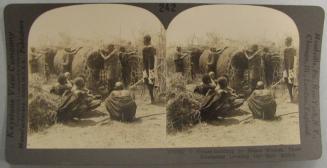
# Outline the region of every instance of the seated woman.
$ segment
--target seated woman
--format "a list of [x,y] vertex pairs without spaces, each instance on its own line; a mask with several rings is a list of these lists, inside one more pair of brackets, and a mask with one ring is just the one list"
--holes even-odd
[[55,94],[61,96],[66,92],[70,90],[71,90],[72,86],[71,86],[67,83],[67,79],[65,75],[63,74],[59,75],[59,76],[57,80],[58,84],[57,84],[51,88],[50,93]]
[[233,95],[232,95],[228,89],[228,82],[226,78],[225,77],[222,77],[218,78],[218,83],[219,87],[214,91],[212,91],[206,96],[201,104],[200,110],[201,116],[201,120],[206,121],[215,120],[221,117],[225,117],[230,112],[235,109],[239,107],[243,104],[244,100],[242,99],[237,98]]
[[106,108],[109,113],[110,117],[112,120],[116,120],[124,122],[130,122],[134,120],[136,112],[137,106],[134,100],[134,96],[128,90],[124,90],[122,82],[117,82],[116,81],[114,90],[110,93],[110,95],[106,98],[105,103]]
[[211,79],[209,75],[207,74],[205,74],[202,78],[202,84],[198,86],[196,86],[195,90],[194,88],[194,93],[196,93],[200,94],[204,96],[206,96],[210,90],[214,90],[215,88],[215,84],[214,86],[211,82]]
[[252,113],[254,119],[255,118],[267,120],[273,119],[275,117],[276,109],[277,105],[275,100],[270,90],[264,88],[264,84],[262,81],[258,81],[257,84],[256,88],[250,96],[247,101],[249,107]]
[[61,103],[57,111],[57,117],[60,122],[67,121],[71,120],[75,118],[75,117],[80,119],[83,114],[93,110],[101,105],[101,101],[100,99],[101,97],[91,94],[89,90],[85,88],[85,83],[83,78],[79,77],[77,77],[74,81],[74,86],[72,90],[64,94],[65,98]]

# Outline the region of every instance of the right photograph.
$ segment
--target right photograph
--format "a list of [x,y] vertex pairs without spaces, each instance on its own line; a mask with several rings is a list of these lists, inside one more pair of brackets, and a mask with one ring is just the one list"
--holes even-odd
[[183,147],[214,147],[247,146],[279,145],[300,144],[299,113],[298,97],[299,91],[298,87],[299,67],[299,34],[296,24],[289,16],[277,10],[266,7],[243,5],[204,5],[186,10],[177,15],[170,24],[166,32],[167,102],[166,106],[167,116],[167,146],[176,148]]

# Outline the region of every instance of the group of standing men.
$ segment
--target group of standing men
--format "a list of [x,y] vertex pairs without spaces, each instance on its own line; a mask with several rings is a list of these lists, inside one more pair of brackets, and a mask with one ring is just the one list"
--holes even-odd
[[[128,60],[130,55],[137,53],[129,48],[122,47],[118,48],[111,44],[109,44],[96,51],[91,52],[86,61],[87,65],[87,73],[79,75],[75,79],[71,79],[71,62],[70,64],[65,61],[62,62],[63,71],[58,77],[58,83],[52,88],[50,92],[64,97],[64,100],[58,109],[59,118],[64,121],[69,120],[75,117],[79,117],[84,111],[91,111],[99,106],[104,101],[112,119],[123,121],[131,121],[135,115],[137,104],[136,106],[135,98],[128,89],[129,85],[129,75],[133,70],[129,64]],[[151,35],[146,35],[143,40],[144,44],[142,49],[143,71],[143,80],[148,89],[150,97],[151,103],[155,103],[154,91],[155,85],[155,71],[156,49],[151,43]],[[104,95],[97,95],[96,92],[99,88],[99,83],[105,86],[108,92]],[[33,67],[35,63],[32,61],[30,63],[32,73],[36,71]],[[32,55],[30,60],[36,60],[41,56],[36,57]],[[77,52],[82,48],[79,48],[72,51],[64,51],[67,52]],[[64,60],[69,60],[65,56]]]
[[[130,84],[131,76],[131,72],[138,70],[132,68],[129,61],[132,55],[137,53],[129,47],[125,47],[115,48],[114,44],[110,44],[105,46],[101,49],[92,53],[88,58],[88,62],[89,74],[87,78],[89,82],[89,87],[94,90],[98,89],[99,82],[106,85],[109,93],[113,90],[116,82],[121,80],[126,89]],[[148,88],[152,104],[154,101],[154,94],[153,92],[155,84],[155,77],[154,72],[155,62],[156,50],[151,44],[151,35],[146,35],[143,40],[144,46],[142,50],[143,70],[143,79]],[[132,45],[129,42],[128,46]]]
[[[280,75],[278,71],[279,71],[279,60],[283,60],[282,70],[283,68],[282,79],[286,84],[290,97],[290,101],[293,101],[293,89],[295,86],[294,82],[295,77],[294,66],[294,58],[296,55],[296,49],[292,45],[293,40],[290,36],[285,39],[285,48],[282,52],[278,53],[273,52],[269,47],[264,47],[259,50],[259,46],[255,44],[248,48],[236,54],[241,55],[246,61],[238,63],[238,64],[242,63],[241,67],[246,67],[248,73],[246,76],[243,69],[240,76],[238,83],[247,83],[249,88],[251,92],[256,89],[258,81],[262,81],[268,87],[272,86],[276,79],[276,75]],[[215,73],[219,67],[217,67],[217,62],[221,54],[229,47],[225,47],[221,49],[217,49],[212,47],[209,51],[207,60],[206,65],[206,74]],[[176,72],[184,74],[185,68],[184,58],[190,54],[188,53],[183,53],[182,48],[178,46],[175,53],[174,57],[175,65]],[[274,60],[274,57],[278,57],[278,55],[283,55],[283,59],[278,58]]]
[[[270,87],[273,83],[273,79],[274,69],[272,64],[272,58],[275,54],[269,51],[269,48],[265,47],[262,52],[259,50],[257,45],[253,45],[249,50],[245,50],[244,53],[248,60],[249,78],[249,84],[252,92],[255,89],[258,81],[265,81],[266,86]],[[293,40],[290,36],[285,39],[285,49],[281,53],[283,56],[283,66],[282,64],[283,69],[281,81],[282,79],[287,87],[289,94],[290,98],[290,102],[293,102],[293,89],[296,85],[295,84],[295,63],[296,49],[292,45]]]
[[[216,65],[219,58],[215,59],[209,58],[207,66],[208,72],[202,76],[202,84],[197,86],[193,92],[204,96],[200,109],[201,119],[206,121],[218,119],[227,115],[233,110],[239,108],[246,100],[254,118],[267,119],[273,119],[275,115],[277,106],[274,95],[268,87],[274,87],[272,84],[272,76],[275,70],[272,66],[272,58],[275,54],[270,52],[268,48],[264,48],[262,53],[258,48],[258,45],[252,45],[249,49],[242,51],[247,60],[248,74],[248,83],[250,91],[248,95],[239,94],[234,89],[229,86],[230,77],[226,74],[223,75],[217,78],[215,73],[217,69]],[[292,38],[288,37],[285,41],[286,46],[282,53],[283,57],[283,75],[280,81],[284,81],[288,90],[291,103],[293,100],[293,89],[295,86],[294,58],[296,55],[296,49],[292,45]],[[219,51],[223,52],[225,48]]]

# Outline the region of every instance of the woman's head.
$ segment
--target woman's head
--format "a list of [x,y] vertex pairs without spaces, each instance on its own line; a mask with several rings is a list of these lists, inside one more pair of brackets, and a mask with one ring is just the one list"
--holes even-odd
[[227,80],[225,77],[219,77],[218,79],[218,83],[220,88],[223,89],[227,88],[228,85]]
[[204,74],[206,75],[203,75],[202,80],[203,84],[210,84],[211,80],[210,76],[208,74]]
[[84,79],[81,77],[77,77],[76,79],[75,77],[74,84],[78,89],[84,88],[85,84]]
[[66,76],[63,74],[61,74],[59,75],[57,80],[59,84],[63,85],[66,84],[67,80]]

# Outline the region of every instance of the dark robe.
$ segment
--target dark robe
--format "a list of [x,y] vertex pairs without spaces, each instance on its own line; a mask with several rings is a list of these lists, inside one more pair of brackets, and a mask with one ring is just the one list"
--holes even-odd
[[[261,72],[261,56],[258,54],[257,54],[251,59],[250,59],[248,64],[249,68],[249,72],[250,84],[251,90],[254,90],[258,81],[262,80],[260,79],[262,75]],[[251,55],[250,53],[249,55]]]
[[120,63],[121,61],[122,71],[122,76],[123,82],[126,88],[131,82],[131,78],[132,66],[130,63],[131,57],[133,57],[133,55],[125,52],[121,52],[119,55]]
[[183,73],[184,71],[184,65],[183,56],[182,52],[176,52],[174,56],[175,68],[176,72],[180,72]]
[[153,70],[154,69],[155,61],[156,49],[151,45],[147,45],[149,46],[145,46],[142,51],[143,59],[143,65],[144,69],[149,76],[149,70]]
[[273,119],[275,115],[276,111],[277,104],[272,95],[270,91],[265,89],[263,90],[255,90],[250,96],[247,101],[250,109],[254,118],[257,118],[266,120]]
[[214,90],[215,88],[215,86],[210,84],[202,84],[198,86],[196,86],[195,90],[194,88],[194,93],[200,94],[204,96],[208,95],[207,94],[210,90]]
[[101,105],[101,101],[97,99],[96,99],[92,96],[85,90],[76,90],[74,91],[69,92],[65,95],[64,96],[64,100],[61,102],[57,111],[57,115],[58,121],[62,122],[71,120],[75,117],[79,118],[85,113],[93,110]]
[[231,107],[231,106],[229,103],[229,96],[228,91],[222,90],[221,89],[216,92],[205,97],[202,103],[200,108],[201,118],[204,121],[215,120],[220,116],[224,116]]
[[39,72],[39,68],[38,59],[37,58],[33,58],[29,60],[30,67],[30,71],[32,74],[37,73]]
[[292,47],[289,47],[285,49],[284,52],[284,67],[287,72],[287,76],[288,75],[288,71],[293,69],[294,67],[294,58],[296,54],[296,50]]
[[273,76],[274,70],[272,58],[273,57],[272,53],[266,53],[263,55],[264,69],[266,82],[267,86],[270,86],[272,84],[273,80]]
[[152,77],[150,71],[154,72],[155,60],[156,50],[152,45],[148,45],[144,47],[142,51],[143,59],[143,68],[145,73],[147,77],[144,78],[145,84],[147,85],[151,99],[151,102],[154,103],[154,86],[155,80],[153,75]]
[[112,91],[110,95],[106,98],[105,103],[106,108],[109,113],[111,119],[120,121],[125,122],[129,122],[133,120],[134,120],[137,106],[134,100],[130,94],[129,91],[125,90],[120,90],[122,91]]
[[87,61],[88,72],[87,75],[87,80],[86,87],[92,90],[96,90],[98,87],[97,88],[98,83],[100,80],[100,70],[104,68],[104,60],[101,56],[99,52],[100,51],[94,51],[88,56]]
[[240,107],[244,103],[244,99],[238,97],[237,95],[233,94],[229,88],[225,88],[227,89],[219,89],[215,91],[211,91],[204,99],[201,104],[200,111],[201,115],[201,119],[204,121],[216,120],[219,117],[224,117],[230,114],[231,111]]

